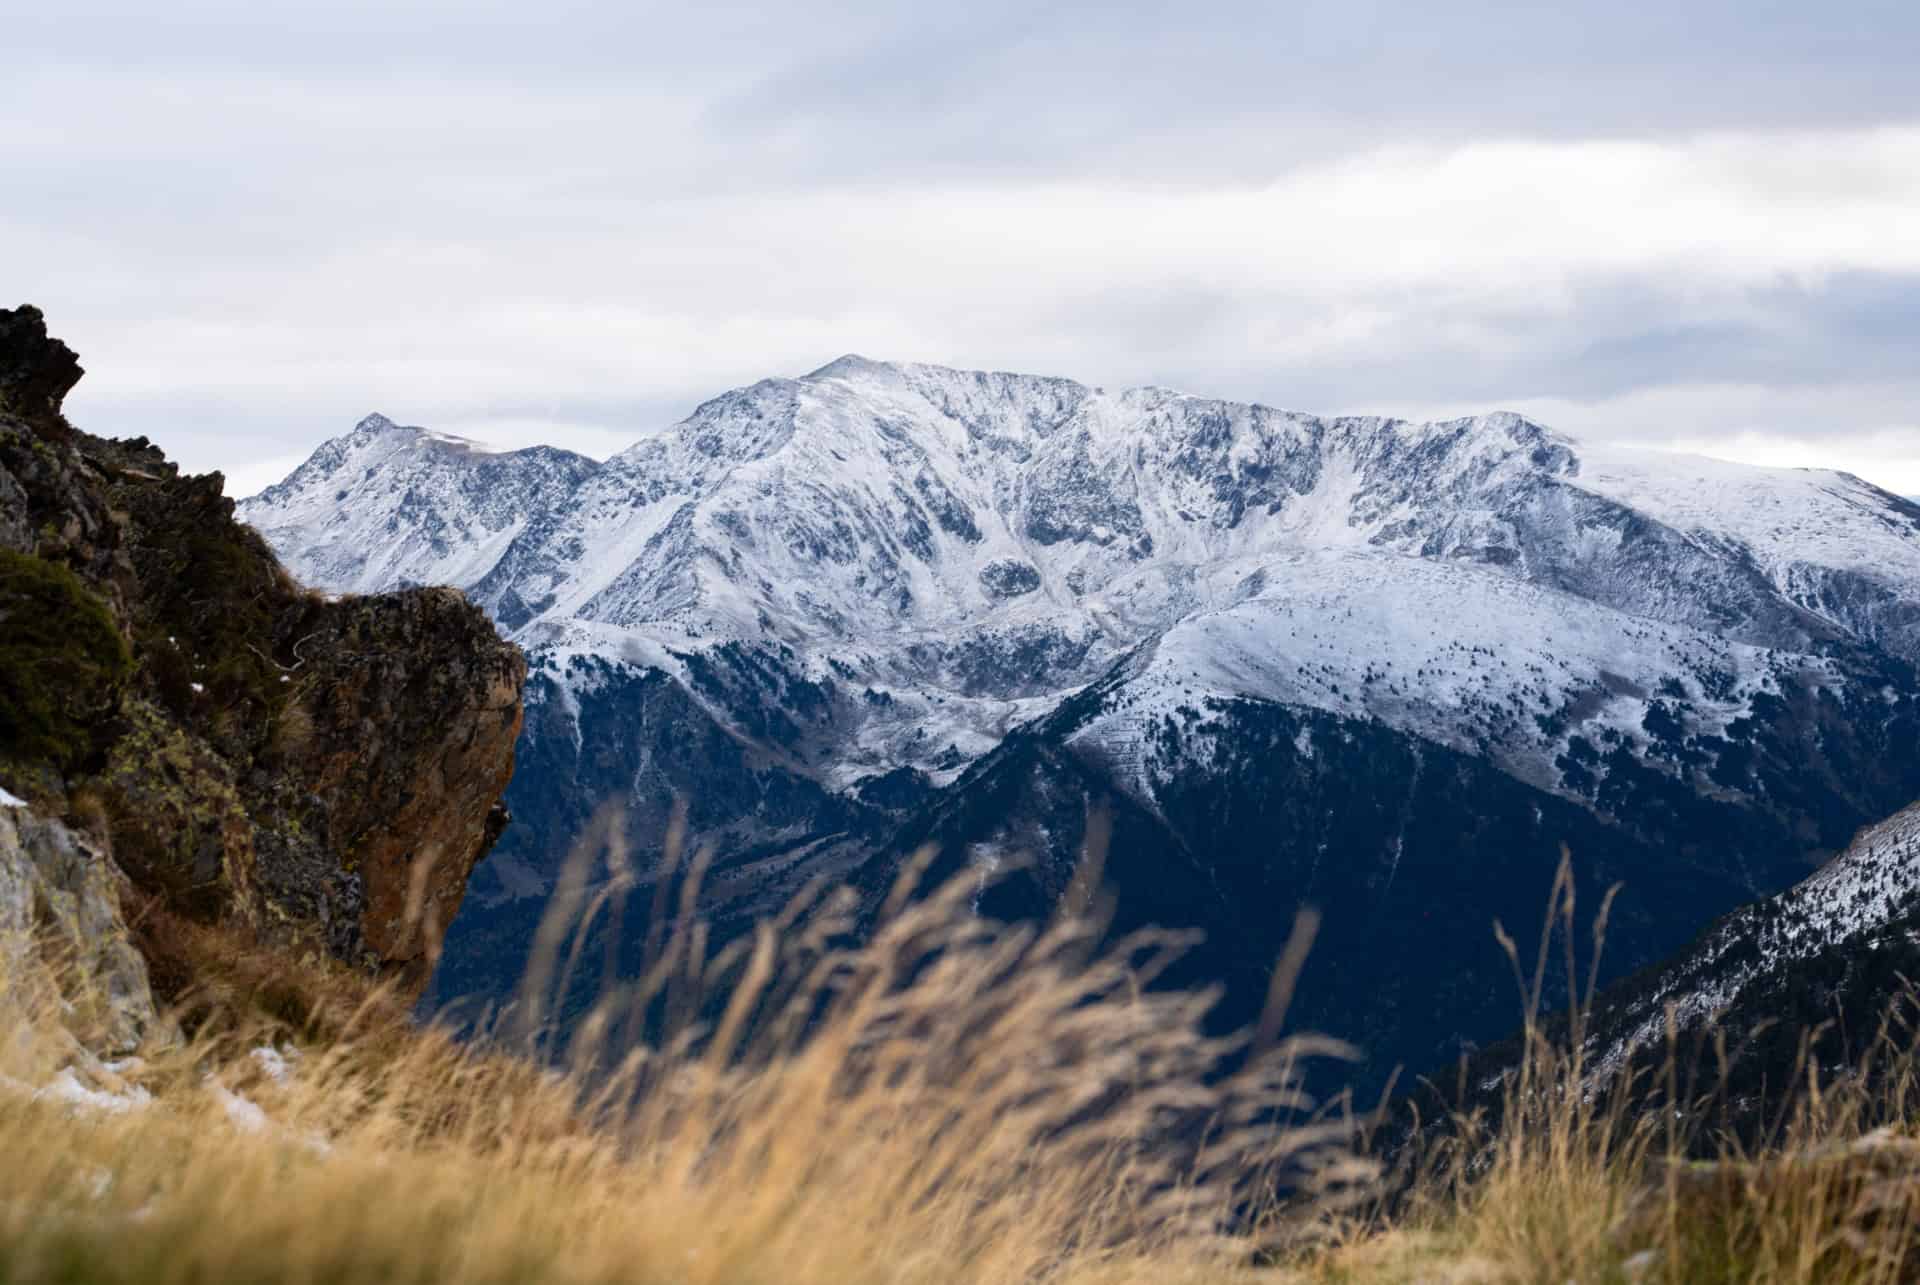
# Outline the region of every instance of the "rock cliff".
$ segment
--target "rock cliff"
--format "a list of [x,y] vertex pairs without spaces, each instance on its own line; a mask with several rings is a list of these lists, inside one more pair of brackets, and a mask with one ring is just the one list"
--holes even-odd
[[[232,929],[273,951],[338,962],[417,994],[473,871],[508,821],[499,799],[511,774],[526,670],[523,656],[456,590],[425,588],[371,597],[327,597],[299,587],[257,535],[236,521],[220,475],[184,476],[149,441],[94,438],[67,423],[60,403],[82,372],[70,348],[49,336],[37,308],[0,311],[0,786],[21,798],[0,838],[0,887],[48,885],[25,835],[102,869],[63,877],[96,892],[123,878],[132,901],[190,921]],[[49,898],[15,897],[44,932]],[[143,1021],[138,1003],[115,1037]]]

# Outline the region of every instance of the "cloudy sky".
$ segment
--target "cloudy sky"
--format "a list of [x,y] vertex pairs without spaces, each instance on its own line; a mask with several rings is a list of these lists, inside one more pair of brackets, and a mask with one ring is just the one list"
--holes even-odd
[[7,76],[0,78],[0,292],[40,304],[92,371],[68,407],[93,432],[152,435],[191,468],[225,468],[237,493],[257,489],[369,410],[506,445],[545,440],[602,455],[728,386],[815,368],[841,353],[1061,374],[1111,386],[1148,383],[1308,410],[1433,416],[1507,407],[1578,434],[1779,464],[1839,467],[1920,495],[1920,5],[1908,0],[1271,0],[1267,3],[795,0],[780,4],[439,1],[0,0]]

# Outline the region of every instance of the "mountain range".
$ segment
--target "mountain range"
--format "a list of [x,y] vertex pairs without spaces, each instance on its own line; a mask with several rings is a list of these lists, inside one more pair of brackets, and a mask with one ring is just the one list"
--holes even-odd
[[1843,473],[1765,469],[1588,444],[1507,413],[1438,422],[1326,418],[1148,388],[1111,392],[1061,379],[884,363],[848,356],[799,379],[772,379],[724,394],[601,463],[545,446],[505,453],[372,415],[239,509],[309,585],[356,593],[440,582],[462,587],[529,656],[528,711],[509,801],[518,820],[478,872],[435,981],[440,997],[508,992],[569,844],[603,799],[623,799],[645,845],[657,845],[677,807],[713,857],[705,907],[722,937],[819,876],[849,879],[876,901],[912,851],[937,844],[931,878],[975,878],[982,912],[1043,915],[1066,888],[1096,814],[1119,927],[1158,922],[1204,933],[1174,976],[1221,986],[1223,1023],[1254,1012],[1298,905],[1320,906],[1326,925],[1300,989],[1299,1020],[1360,1042],[1371,1068],[1431,1069],[1512,1027],[1519,1011],[1491,925],[1538,926],[1563,847],[1584,896],[1620,882],[1604,964],[1616,976],[1673,955],[1720,915],[1788,888],[1920,793],[1920,507]]

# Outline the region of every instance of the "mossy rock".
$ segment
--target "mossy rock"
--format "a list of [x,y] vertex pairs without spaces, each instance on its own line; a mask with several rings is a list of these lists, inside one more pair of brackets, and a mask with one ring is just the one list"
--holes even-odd
[[103,601],[67,568],[38,557],[0,549],[0,739],[17,759],[50,764],[62,772],[74,769],[95,750],[95,732],[115,707],[132,665],[127,645]]
[[258,754],[286,696],[279,681],[285,671],[273,659],[280,622],[306,604],[257,534],[232,519],[232,507],[216,477],[124,481],[109,489],[110,500],[130,517],[130,556],[139,585],[134,610],[145,689],[232,762],[245,762]]
[[148,701],[130,700],[103,773],[89,784],[103,800],[116,858],[138,885],[164,894],[191,917],[206,919],[224,916],[254,919],[252,827],[228,765]]

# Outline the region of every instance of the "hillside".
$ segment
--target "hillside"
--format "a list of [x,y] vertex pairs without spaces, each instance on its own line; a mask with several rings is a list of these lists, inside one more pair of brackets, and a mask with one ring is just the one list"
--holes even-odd
[[1723,916],[1682,952],[1600,993],[1586,1022],[1585,1045],[1594,1076],[1605,1079],[1633,1069],[1642,1075],[1674,1055],[1693,1068],[1702,1090],[1721,1098],[1730,1119],[1747,1129],[1762,1127],[1805,1080],[1809,1062],[1821,1078],[1843,1077],[1882,1049],[1883,1039],[1904,1044],[1913,1015],[1901,1007],[1920,968],[1920,803],[1862,831],[1848,848],[1799,885]]
[[[182,478],[150,444],[90,437],[59,414],[79,365],[29,308],[0,316],[0,617],[8,652],[0,680],[0,1142],[0,1275],[10,1280],[814,1281],[1285,1284],[1360,1280],[1894,1281],[1910,1277],[1920,1171],[1899,1086],[1913,1083],[1911,1039],[1880,1043],[1877,1075],[1849,1076],[1845,1042],[1817,1063],[1837,1073],[1764,1148],[1689,1164],[1641,1114],[1603,1115],[1569,1050],[1533,1045],[1497,1092],[1499,1127],[1464,1115],[1390,1187],[1363,1119],[1315,1090],[1346,1081],[1352,1049],[1301,1030],[1348,1012],[1363,1035],[1411,1044],[1491,1021],[1471,960],[1446,991],[1420,989],[1488,914],[1522,907],[1549,835],[1604,853],[1578,879],[1636,862],[1681,908],[1622,902],[1621,924],[1680,924],[1706,860],[1861,778],[1873,734],[1902,737],[1903,690],[1884,684],[1878,725],[1849,688],[1889,655],[1861,642],[1785,654],[1445,561],[1336,549],[1273,556],[1245,594],[1172,623],[1010,728],[942,786],[903,768],[848,792],[786,763],[849,828],[718,871],[719,896],[694,898],[698,868],[623,877],[648,821],[603,812],[580,842],[603,887],[568,882],[527,963],[519,1010],[464,1044],[385,1003],[419,988],[469,873],[506,820],[495,803],[516,743],[520,656],[445,588],[332,599],[301,590],[230,511],[218,477]],[[1910,808],[1862,832],[1810,880],[1721,921],[1679,959],[1607,993],[1591,1041],[1603,1066],[1636,1057],[1649,1013],[1677,1000],[1690,1039],[1764,1015],[1870,1014],[1911,994],[1890,971],[1912,954],[1920,815]],[[753,648],[721,645],[672,672],[584,652],[546,658],[528,749],[549,756],[569,725],[576,757],[635,753],[633,713],[661,718],[687,785],[770,784],[755,742],[711,713],[768,676]],[[633,897],[649,903],[644,967],[561,1031],[589,924]],[[1766,806],[1632,790],[1649,763],[1718,769],[1735,746],[1756,793],[1784,791],[1788,757],[1813,747],[1825,758]],[[1269,982],[1271,915],[1308,888],[1334,908],[1377,907],[1359,935],[1330,914],[1310,968],[1247,1004]],[[796,876],[839,866],[854,886],[815,892],[749,938],[691,910],[696,901],[739,916]],[[1487,693],[1570,684],[1605,663],[1604,694],[1524,726]],[[1589,790],[1549,759],[1557,718],[1618,738]],[[1690,805],[1739,832],[1683,861],[1625,832],[1674,824]],[[511,505],[408,547],[455,564],[488,521],[520,522]],[[1119,905],[1110,921],[1083,865],[1076,893],[1054,884],[1083,834]],[[469,448],[409,438],[383,457],[416,466]],[[900,876],[925,838],[945,840],[914,898]],[[1328,853],[1392,853],[1386,877]],[[1013,879],[986,877],[1025,850],[1042,858]],[[761,707],[764,736],[807,692]],[[1214,936],[1113,931],[1151,920]],[[758,807],[716,794],[744,828]],[[1345,642],[1378,640],[1359,670]]]

